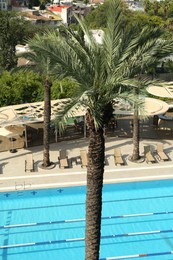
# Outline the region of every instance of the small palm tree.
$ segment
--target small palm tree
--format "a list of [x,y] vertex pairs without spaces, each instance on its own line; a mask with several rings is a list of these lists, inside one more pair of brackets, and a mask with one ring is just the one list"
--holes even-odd
[[155,59],[164,52],[172,52],[173,42],[164,41],[158,44],[158,39],[161,35],[157,29],[145,29],[141,32],[137,32],[133,30],[129,32],[124,32],[122,24],[123,22],[121,8],[121,1],[110,1],[107,19],[107,27],[104,32],[102,44],[98,44],[84,21],[77,19],[85,37],[85,41],[76,33],[66,28],[62,31],[60,31],[58,37],[54,34],[48,34],[42,37],[38,35],[32,42],[33,50],[39,51],[39,53],[43,52],[50,60],[54,67],[57,77],[62,78],[69,78],[77,84],[79,90],[76,94],[62,110],[57,116],[57,120],[59,127],[63,127],[67,118],[74,115],[76,111],[83,107],[86,109],[86,122],[89,133],[87,180],[86,219],[86,235],[85,239],[86,245],[86,260],[98,260],[99,256],[101,224],[102,202],[102,191],[104,168],[105,146],[104,134],[103,130],[105,125],[111,116],[113,108],[113,102],[114,98],[120,97],[132,100],[130,92],[133,88],[137,88],[143,84],[143,80],[137,76],[148,66],[150,66]]
[[44,148],[43,155],[43,162],[42,167],[45,168],[51,166],[49,149],[50,135],[50,130],[51,110],[51,97],[50,93],[52,84],[52,76],[54,72],[54,67],[51,63],[49,57],[45,56],[43,52],[38,49],[32,44],[32,40],[30,40],[29,42],[28,40],[29,51],[24,53],[20,54],[20,57],[22,57],[28,61],[26,65],[21,65],[23,66],[18,67],[18,69],[27,70],[31,70],[36,72],[40,74],[43,80],[44,92],[44,113],[43,134],[43,144]]

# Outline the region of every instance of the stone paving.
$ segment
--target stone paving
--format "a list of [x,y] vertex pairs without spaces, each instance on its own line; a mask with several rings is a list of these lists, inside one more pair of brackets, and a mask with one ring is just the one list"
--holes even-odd
[[[50,144],[50,160],[55,163],[55,167],[48,170],[41,169],[38,165],[42,162],[43,154],[43,146],[39,146],[26,149],[20,149],[15,153],[11,153],[8,151],[0,153],[1,158],[0,163],[0,192],[9,191],[44,188],[59,187],[85,185],[86,183],[86,168],[82,168],[80,164],[76,164],[72,158],[78,157],[81,149],[87,149],[88,139],[86,138],[76,140],[66,141]],[[131,155],[133,148],[132,140],[129,138],[107,137],[106,140],[106,161],[104,177],[104,183],[126,182],[133,181],[143,181],[159,179],[173,179],[173,140],[142,140],[140,143],[140,154],[143,155],[143,149],[144,145],[151,145],[154,151],[158,142],[163,143],[165,152],[169,155],[170,160],[166,162],[162,162],[157,159],[157,162],[153,164],[147,164],[146,161],[139,163],[133,163],[128,160],[129,155]],[[58,162],[59,149],[67,149],[68,157],[72,162],[70,168],[66,169],[60,169]],[[125,166],[115,166],[113,153],[115,147],[120,147],[125,162]],[[34,165],[34,172],[25,172],[25,164],[26,154],[31,152],[33,153]]]

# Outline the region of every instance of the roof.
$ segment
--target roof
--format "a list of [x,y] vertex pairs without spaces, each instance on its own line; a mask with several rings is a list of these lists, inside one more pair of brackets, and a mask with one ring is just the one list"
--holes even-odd
[[[157,99],[144,97],[145,98],[140,99],[142,100],[143,99],[144,103],[144,110],[146,115],[151,116],[162,114],[166,112],[169,108],[169,105],[165,102]],[[133,107],[126,101],[120,100],[122,99],[117,99],[116,101],[115,99],[114,110],[114,114],[117,115],[133,115],[134,111]]]
[[[0,108],[0,127],[5,127],[11,125],[23,125],[43,122],[44,110],[44,101],[38,102],[22,104],[4,107]],[[145,104],[145,110],[147,115],[151,116],[164,113],[170,108],[167,103],[163,101],[151,98],[144,98]],[[115,100],[114,111],[114,115],[133,115],[133,109],[128,103],[121,100]],[[62,110],[62,107],[71,100],[67,98],[65,99],[59,99],[51,101],[51,119],[53,120],[58,112]],[[86,108],[81,106],[72,116],[77,117],[84,116],[86,113]]]
[[24,12],[20,14],[22,15],[20,16],[23,16],[30,19],[37,20],[46,20],[44,21],[49,20],[50,20],[50,19],[41,15],[37,12]]
[[[2,127],[10,125],[24,125],[28,124],[35,123],[43,122],[44,105],[44,101],[40,102],[38,102],[22,104],[4,107],[0,108],[0,127]],[[52,100],[51,103],[51,119],[53,120],[55,117],[58,111],[60,111],[65,104],[69,102],[70,99],[59,99],[57,100]],[[85,109],[82,107],[78,109],[78,111],[73,115],[76,116],[81,116],[85,115]]]
[[56,5],[52,5],[48,7],[48,11],[49,10],[53,12],[57,12],[61,13],[63,9],[67,9],[72,7],[70,6],[64,6],[66,5],[60,6]]
[[41,12],[43,13],[35,12],[23,12],[22,16],[24,16],[26,18],[34,20],[47,21],[53,20],[56,21],[60,21],[62,20],[61,17],[58,16],[49,11],[45,10],[47,11]]

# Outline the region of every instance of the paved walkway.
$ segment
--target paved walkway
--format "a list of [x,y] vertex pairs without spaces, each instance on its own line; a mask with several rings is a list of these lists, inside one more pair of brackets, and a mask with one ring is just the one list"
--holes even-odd
[[[70,158],[79,156],[80,149],[87,149],[88,139],[79,139],[70,141],[55,143],[50,145],[50,155],[51,161],[55,163],[55,167],[49,170],[45,170],[38,167],[41,162],[43,155],[43,147],[41,146],[33,147],[29,149],[20,149],[15,153],[10,153],[9,151],[1,152],[1,159],[0,192],[9,191],[42,188],[71,186],[84,185],[86,184],[86,168],[81,168],[81,165],[77,165],[73,163],[69,169],[60,169],[58,163],[58,149],[67,149],[69,159]],[[173,140],[168,140],[160,141],[164,144],[164,148],[170,159],[168,162],[160,162],[159,160],[154,164],[147,164],[145,161],[141,163],[133,163],[128,160],[128,157],[132,152],[133,147],[131,138],[122,139],[117,137],[106,137],[106,161],[104,179],[104,183],[124,182],[133,181],[141,181],[159,179],[169,179],[173,178]],[[123,166],[115,166],[113,154],[113,149],[116,147],[120,147],[126,164]],[[25,172],[25,162],[26,154],[32,152],[34,161],[35,168],[35,172]],[[141,154],[143,156],[143,146],[150,144],[154,150],[158,142],[157,140],[144,140],[140,142]]]

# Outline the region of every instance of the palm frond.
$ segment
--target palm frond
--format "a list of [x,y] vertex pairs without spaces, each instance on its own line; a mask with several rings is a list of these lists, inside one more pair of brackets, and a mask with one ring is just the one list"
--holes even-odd
[[121,1],[117,0],[119,1],[110,1],[110,4],[107,15],[107,28],[105,31],[104,37],[103,40],[103,50],[104,59],[108,70],[109,72],[111,68],[112,69],[113,64],[119,59],[119,50],[122,43],[122,32],[123,34],[122,27],[122,19],[121,4],[120,6]]

